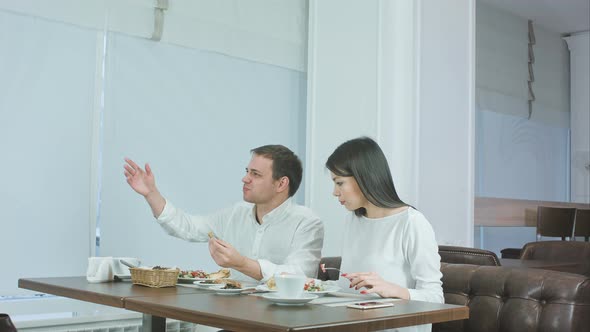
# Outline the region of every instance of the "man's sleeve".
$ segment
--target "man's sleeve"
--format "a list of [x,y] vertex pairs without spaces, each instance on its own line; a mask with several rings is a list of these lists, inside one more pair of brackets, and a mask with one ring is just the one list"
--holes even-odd
[[284,264],[276,264],[264,259],[258,259],[263,277],[263,281],[268,279],[278,272],[284,272],[301,274],[302,273],[311,278],[316,278],[321,256],[321,250],[323,245],[324,229],[322,222],[319,218],[313,217],[302,223],[295,233],[292,244],[292,250],[285,260]]
[[229,219],[227,215],[231,215],[233,208],[228,208],[206,216],[189,215],[180,209],[176,208],[170,201],[166,200],[166,204],[157,221],[166,232],[171,235],[188,241],[197,242],[207,242],[209,238],[207,233],[212,232],[219,234],[223,232],[224,225],[224,221]]

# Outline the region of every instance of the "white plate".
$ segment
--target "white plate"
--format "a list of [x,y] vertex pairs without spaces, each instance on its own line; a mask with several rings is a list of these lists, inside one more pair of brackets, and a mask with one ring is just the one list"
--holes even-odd
[[196,282],[195,281],[199,279],[197,278],[187,278],[179,277],[178,279],[178,283],[182,283],[184,284]]
[[278,305],[302,305],[315,299],[319,296],[314,294],[305,293],[299,298],[283,298],[279,297],[276,293],[268,293],[266,294],[262,294],[261,296],[266,299]]
[[[338,286],[334,285],[326,285],[324,291],[304,291],[304,294],[314,294],[319,296],[320,297],[325,295],[326,294],[340,291],[342,289]],[[278,290],[274,289],[270,289],[265,285],[258,285],[257,287],[256,285],[256,290],[260,291],[275,292]]]
[[218,280],[217,279],[203,278],[187,278],[179,277],[178,280],[179,283],[193,283],[197,281]]
[[243,291],[253,289],[253,287],[248,287],[236,289],[223,289],[224,286],[225,288],[225,284],[218,284],[220,285],[215,285],[211,287],[209,287],[209,289],[214,290],[217,294],[224,295],[235,295],[239,294]]
[[326,288],[322,291],[305,291],[305,293],[310,294],[315,294],[321,297],[327,294],[337,292],[341,290],[342,289],[338,286],[334,285],[327,285],[323,287]]
[[214,286],[223,286],[223,284],[214,283],[216,284],[209,283],[206,281],[193,281],[193,284],[197,285],[198,287],[205,288],[210,288]]

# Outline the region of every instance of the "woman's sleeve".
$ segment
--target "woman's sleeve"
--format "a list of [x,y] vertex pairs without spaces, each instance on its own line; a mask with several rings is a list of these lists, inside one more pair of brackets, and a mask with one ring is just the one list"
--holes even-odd
[[409,220],[406,236],[406,259],[408,259],[410,266],[411,274],[416,283],[414,289],[409,289],[410,299],[415,300],[440,303],[444,303],[444,298],[441,279],[443,274],[440,271],[440,257],[438,253],[438,247],[432,227],[423,215],[418,213],[415,218]]

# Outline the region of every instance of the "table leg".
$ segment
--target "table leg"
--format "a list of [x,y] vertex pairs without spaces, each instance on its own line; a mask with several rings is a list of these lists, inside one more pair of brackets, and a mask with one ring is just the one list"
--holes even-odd
[[153,316],[148,314],[143,314],[142,323],[142,331],[145,332],[165,332],[166,330],[166,318],[164,317]]

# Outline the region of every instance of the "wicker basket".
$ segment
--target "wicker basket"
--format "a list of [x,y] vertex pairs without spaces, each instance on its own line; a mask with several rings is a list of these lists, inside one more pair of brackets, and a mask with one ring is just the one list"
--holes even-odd
[[179,269],[175,269],[157,270],[141,268],[129,268],[131,275],[132,283],[145,286],[157,288],[164,287],[170,287],[176,285],[179,273]]

